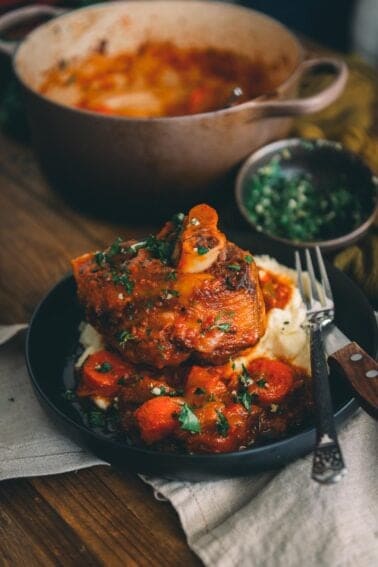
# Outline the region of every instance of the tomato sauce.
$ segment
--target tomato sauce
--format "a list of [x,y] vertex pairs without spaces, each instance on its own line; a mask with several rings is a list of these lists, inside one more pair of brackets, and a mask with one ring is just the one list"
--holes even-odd
[[186,115],[217,110],[228,106],[234,101],[233,90],[238,86],[242,93],[237,102],[244,102],[271,90],[273,86],[263,62],[226,50],[210,48],[181,48],[169,42],[147,41],[141,45],[137,51],[107,55],[107,47],[104,43],[96,50],[83,58],[69,61],[60,61],[58,65],[47,72],[40,88],[41,93],[56,101],[87,110],[108,114],[139,118]]
[[263,294],[266,310],[268,311],[273,308],[278,308],[283,309],[288,303],[292,295],[293,286],[291,282],[287,277],[270,272],[264,269],[259,268],[259,281]]
[[274,360],[267,358],[258,358],[237,369],[230,364],[215,367],[193,366],[170,370],[153,371],[135,366],[123,361],[118,355],[104,349],[88,357],[79,373],[79,385],[76,392],[79,399],[91,397],[105,398],[112,408],[118,407],[120,429],[128,434],[133,442],[163,450],[183,450],[190,453],[215,453],[240,450],[252,444],[261,442],[267,437],[280,437],[292,427],[301,423],[310,405],[309,380],[305,371],[282,360]]

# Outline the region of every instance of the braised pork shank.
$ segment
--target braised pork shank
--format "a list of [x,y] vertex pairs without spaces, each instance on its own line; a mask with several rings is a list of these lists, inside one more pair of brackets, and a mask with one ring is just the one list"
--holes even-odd
[[266,322],[264,302],[258,279],[258,271],[251,254],[230,243],[217,227],[218,217],[214,209],[206,205],[198,205],[190,210],[187,216],[177,215],[165,225],[157,236],[151,236],[141,243],[119,239],[103,252],[89,253],[73,260],[72,265],[78,289],[78,297],[85,310],[86,318],[99,332],[108,344],[119,352],[125,360],[138,364],[142,363],[158,368],[177,365],[185,361],[207,364],[222,364],[232,355],[255,344],[265,331]]

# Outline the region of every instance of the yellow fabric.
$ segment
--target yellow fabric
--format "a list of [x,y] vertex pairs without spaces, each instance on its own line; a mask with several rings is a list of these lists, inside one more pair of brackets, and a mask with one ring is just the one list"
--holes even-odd
[[[377,76],[375,71],[355,56],[349,56],[347,60],[350,73],[345,91],[337,101],[324,110],[314,115],[299,118],[295,122],[292,135],[307,138],[325,138],[341,142],[346,148],[359,154],[376,175],[378,172],[378,129],[375,133],[371,131],[376,119],[373,113],[376,109],[378,86]],[[342,251],[335,256],[334,263],[337,267],[343,270],[360,285],[374,306],[378,309],[378,219],[369,234],[356,244]],[[314,83],[310,81],[302,87],[302,97],[314,89]],[[317,90],[322,85],[317,76],[316,80]],[[324,83],[330,79],[324,78]]]

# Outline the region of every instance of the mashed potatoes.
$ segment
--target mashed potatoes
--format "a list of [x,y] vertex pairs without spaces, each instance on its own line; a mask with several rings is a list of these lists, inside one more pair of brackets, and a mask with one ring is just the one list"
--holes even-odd
[[[292,284],[293,288],[293,293],[288,303],[284,309],[273,308],[268,312],[266,332],[257,344],[249,350],[242,358],[244,364],[250,360],[260,357],[279,358],[285,359],[292,364],[304,368],[310,374],[310,359],[308,335],[305,328],[306,318],[306,309],[302,301],[299,291],[296,286],[296,272],[280,264],[274,259],[267,256],[256,256],[255,261],[259,267],[275,274],[286,276]],[[234,361],[239,363],[239,358]]]

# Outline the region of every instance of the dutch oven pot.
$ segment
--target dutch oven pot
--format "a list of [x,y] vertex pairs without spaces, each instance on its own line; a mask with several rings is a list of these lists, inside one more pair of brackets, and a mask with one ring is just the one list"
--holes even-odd
[[[196,1],[141,1],[135,2],[109,2],[65,13],[60,9],[49,6],[25,7],[0,17],[0,34],[18,24],[39,16],[55,16],[52,20],[37,27],[18,45],[4,40],[0,41],[0,50],[13,58],[14,71],[24,89],[33,143],[43,169],[52,183],[83,202],[97,202],[101,207],[110,203],[113,207],[132,202],[151,208],[151,204],[171,203],[174,209],[179,202],[192,203],[203,195],[203,190],[218,186],[230,170],[254,150],[269,141],[287,135],[291,122],[290,117],[316,112],[333,102],[343,90],[347,77],[347,68],[343,62],[333,58],[304,59],[303,49],[294,35],[276,21],[253,10],[225,3]],[[264,60],[274,83],[273,92],[236,106],[196,115],[145,119],[110,116],[66,106],[53,101],[37,92],[45,71],[63,60],[87,54],[105,40],[109,53],[134,50],[146,40],[169,40],[180,46],[222,48]],[[304,99],[295,98],[299,81],[304,74],[325,69],[334,73],[333,81],[319,93]]]

